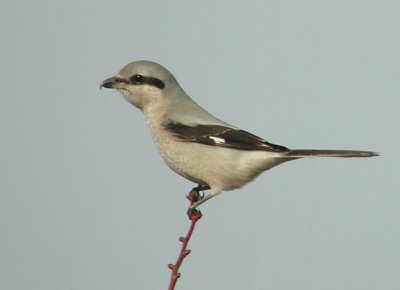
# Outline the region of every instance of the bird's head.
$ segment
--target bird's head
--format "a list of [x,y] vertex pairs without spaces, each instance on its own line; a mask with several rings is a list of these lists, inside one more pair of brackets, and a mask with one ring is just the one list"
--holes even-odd
[[103,81],[100,86],[106,88],[117,89],[123,96],[126,100],[137,107],[142,110],[150,106],[158,104],[164,101],[166,94],[166,92],[180,87],[172,74],[162,66],[154,62],[148,61],[135,61],[125,66],[114,76]]

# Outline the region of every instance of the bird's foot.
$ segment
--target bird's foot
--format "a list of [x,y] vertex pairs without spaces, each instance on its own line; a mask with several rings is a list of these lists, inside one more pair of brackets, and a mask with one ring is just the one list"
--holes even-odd
[[198,185],[197,187],[193,188],[187,196],[188,200],[190,201],[190,205],[188,209],[187,213],[190,219],[193,215],[199,214],[201,212],[196,208],[200,205],[213,196],[213,195],[209,194],[205,196],[204,193],[205,190],[209,190],[210,188],[209,186],[203,185]]

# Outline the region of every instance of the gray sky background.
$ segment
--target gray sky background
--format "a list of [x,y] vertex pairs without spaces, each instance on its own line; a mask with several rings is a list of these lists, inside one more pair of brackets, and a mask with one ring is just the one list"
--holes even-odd
[[400,289],[400,226],[399,157],[400,1],[304,1],[76,1],[3,1],[0,12],[1,58],[0,245],[0,290],[88,290],[167,289],[170,272],[166,265],[175,261],[180,245],[177,240],[188,228],[185,194],[194,186],[168,169],[162,162],[151,141],[142,114],[113,91],[99,89],[99,83],[132,60],[147,59],[161,63],[173,73],[187,93],[218,117],[265,138],[271,142],[294,148],[359,149],[379,151],[382,157],[367,159],[310,159],[287,163],[264,174],[243,189],[224,193],[202,207],[203,216],[190,244],[193,253],[185,260],[177,289],[294,289],[299,290]]

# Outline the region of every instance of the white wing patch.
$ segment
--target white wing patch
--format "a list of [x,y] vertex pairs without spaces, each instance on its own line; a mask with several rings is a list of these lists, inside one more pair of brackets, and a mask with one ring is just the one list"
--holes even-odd
[[225,139],[213,136],[208,136],[209,138],[213,140],[216,144],[220,144],[225,143]]

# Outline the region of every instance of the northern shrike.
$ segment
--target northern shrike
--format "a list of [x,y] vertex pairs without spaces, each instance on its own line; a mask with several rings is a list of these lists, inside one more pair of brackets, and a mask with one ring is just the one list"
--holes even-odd
[[222,121],[212,115],[200,106],[187,95],[170,72],[162,66],[156,63],[148,61],[135,61],[122,68],[118,74],[103,81],[99,87],[117,89],[127,101],[143,111],[154,142],[164,160],[172,170],[191,181],[199,185],[198,189],[205,190],[210,189],[210,193],[192,206],[193,209],[212,197],[217,195],[223,191],[237,189],[251,181],[264,171],[288,161],[306,157],[369,157],[378,155],[378,153],[366,151],[340,150],[322,150],[304,149],[294,150],[283,146],[270,143],[264,139]]

